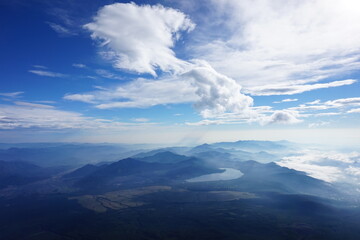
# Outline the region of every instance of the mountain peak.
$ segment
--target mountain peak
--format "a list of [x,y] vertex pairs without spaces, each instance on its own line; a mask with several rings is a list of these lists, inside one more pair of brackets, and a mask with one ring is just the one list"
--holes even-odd
[[189,157],[182,155],[176,154],[170,151],[163,151],[165,152],[161,152],[154,154],[154,155],[141,158],[136,158],[137,160],[145,162],[150,162],[155,163],[153,162],[164,163],[175,163],[187,160],[189,159]]

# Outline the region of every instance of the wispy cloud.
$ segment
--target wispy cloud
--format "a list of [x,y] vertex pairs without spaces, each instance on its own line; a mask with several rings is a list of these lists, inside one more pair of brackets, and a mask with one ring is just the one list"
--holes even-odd
[[92,117],[88,117],[76,112],[60,110],[48,105],[25,102],[15,102],[16,105],[0,104],[0,129],[34,128],[53,129],[117,129],[124,130],[133,127],[139,127],[145,124],[154,124],[152,123],[131,123],[114,121],[106,119],[101,119]]
[[132,120],[132,121],[137,122],[148,122],[151,120],[147,118],[135,118],[133,119]]
[[57,101],[43,100],[39,100],[35,101],[32,102],[34,102],[44,104],[55,104],[56,102]]
[[52,71],[36,70],[29,70],[29,72],[30,72],[37,75],[41,76],[50,77],[65,77],[66,75],[61,73],[51,72]]
[[82,94],[67,94],[63,99],[70,100],[88,102],[94,103],[96,107],[101,109],[120,108],[144,108],[159,105],[177,103],[192,102],[197,99],[194,88],[190,83],[174,78],[170,77],[155,81],[141,78],[114,88],[108,89],[102,89],[95,91]]
[[206,119],[196,122],[186,122],[185,124],[189,126],[202,126],[215,125],[230,124],[240,123],[244,123],[239,120],[234,120],[228,121],[230,120],[214,119]]
[[84,64],[79,63],[75,63],[71,65],[74,67],[79,68],[86,68],[88,67]]
[[332,109],[342,109],[360,106],[360,97],[356,97],[354,98],[344,98],[326,101],[322,102],[319,100],[314,101],[309,103],[298,105],[300,106],[290,108],[288,109],[305,112],[306,111],[314,111]]
[[294,102],[299,100],[297,99],[284,99],[280,101],[275,101],[272,103],[279,103],[290,102]]
[[48,22],[48,25],[56,32],[61,36],[73,36],[78,34],[72,31],[66,27],[62,25],[50,22]]
[[256,123],[261,125],[282,124],[296,124],[304,121],[300,118],[303,116],[296,111],[290,110],[274,110],[268,106],[261,106],[259,107],[251,107],[248,111],[239,114],[233,113],[226,113],[209,119],[205,119],[197,122],[186,122],[185,125],[195,126],[212,125],[233,124]]
[[98,69],[94,72],[100,76],[104,78],[119,80],[124,80],[124,78],[120,76],[120,74],[117,75],[110,72],[110,71],[102,69]]
[[310,115],[317,117],[329,116],[333,116],[342,115],[342,113],[340,112],[324,112],[320,113],[315,113]]
[[47,69],[47,67],[42,65],[33,65],[34,68]]
[[[254,94],[279,94],[283,92],[290,94],[317,89],[326,85],[309,86],[314,82],[323,81],[330,77],[338,76],[360,68],[360,57],[358,49],[360,48],[360,25],[354,23],[360,22],[360,12],[359,3],[355,0],[338,1],[334,0],[320,0],[288,1],[278,0],[274,1],[248,0],[241,1],[233,0],[220,1],[212,0],[209,7],[216,12],[209,12],[212,22],[201,20],[197,25],[203,30],[198,33],[201,40],[190,49],[196,52],[196,57],[207,60],[217,70],[236,80],[248,92],[255,88]],[[275,89],[275,91],[267,91],[260,86],[268,85],[269,89],[280,84],[290,86],[295,85],[300,87],[293,89]],[[213,29],[215,25],[218,30],[215,34],[204,35]]]
[[325,83],[310,84],[298,85],[290,85],[286,84],[276,85],[269,85],[252,87],[245,90],[246,93],[256,96],[260,96],[283,95],[292,95],[314,90],[326,88],[337,87],[349,85],[356,83],[357,81],[353,79],[348,79],[346,80],[336,81]]
[[329,125],[331,123],[329,122],[322,121],[318,122],[310,123],[308,125],[309,128],[315,128]]
[[21,106],[25,106],[29,107],[38,108],[50,109],[54,108],[54,106],[45,104],[34,103],[22,101],[15,101],[14,104]]
[[13,98],[17,98],[21,96],[24,92],[20,91],[16,92],[12,92],[4,93],[0,93],[0,96],[8,97]]
[[95,93],[85,94],[68,94],[63,97],[63,98],[67,100],[78,101],[88,103],[95,103],[96,97],[96,93],[94,92]]
[[360,108],[354,108],[356,109],[352,109],[347,112],[348,113],[360,113]]

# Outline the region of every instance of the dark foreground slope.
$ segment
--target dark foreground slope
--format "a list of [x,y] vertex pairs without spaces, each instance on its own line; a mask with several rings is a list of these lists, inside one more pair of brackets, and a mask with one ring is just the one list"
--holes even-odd
[[30,197],[8,201],[1,200],[0,231],[0,239],[8,240],[17,239],[138,239],[185,239],[285,239],[327,239],[360,239],[359,220],[360,209],[347,210],[331,207],[318,200],[307,196],[287,195],[273,195],[254,199],[243,199],[231,201],[187,202],[155,202],[147,205],[119,210],[110,210],[100,213],[85,209],[73,200],[68,200],[60,196]]

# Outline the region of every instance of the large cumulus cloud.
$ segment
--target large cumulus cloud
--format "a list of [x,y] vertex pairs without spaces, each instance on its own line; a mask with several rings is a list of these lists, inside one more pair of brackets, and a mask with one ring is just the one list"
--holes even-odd
[[83,26],[91,32],[91,37],[100,41],[102,48],[102,55],[107,58],[113,61],[116,68],[126,69],[140,73],[149,73],[156,76],[156,69],[158,68],[163,71],[178,71],[186,63],[176,57],[172,48],[175,42],[179,38],[182,31],[191,31],[195,26],[187,16],[180,11],[170,8],[166,8],[160,5],[151,6],[147,5],[138,6],[134,3],[115,3],[117,4],[107,5],[100,9],[92,22]]

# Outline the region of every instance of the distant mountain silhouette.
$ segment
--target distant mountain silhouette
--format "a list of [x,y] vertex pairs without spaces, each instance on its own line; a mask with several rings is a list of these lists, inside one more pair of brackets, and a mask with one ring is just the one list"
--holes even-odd
[[48,145],[40,144],[38,145],[30,145],[31,147],[27,147],[28,145],[21,145],[5,149],[0,149],[0,159],[6,161],[19,161],[28,162],[42,167],[65,166],[79,166],[90,163],[95,163],[103,161],[114,161],[120,157],[123,158],[139,153],[128,149],[120,145],[98,144],[53,144]]
[[12,162],[4,161],[0,161],[0,189],[12,185],[22,185],[46,178],[51,175],[51,171],[47,171],[47,170],[37,166],[33,164],[28,163],[19,161],[10,161]]
[[[168,152],[162,152],[152,156],[138,159],[130,158],[124,159],[108,165],[98,167],[95,171],[81,178],[76,184],[82,188],[87,189],[93,189],[105,186],[110,187],[114,185],[128,187],[156,184],[168,184],[179,181],[183,181],[189,178],[222,171],[216,168],[208,166],[203,160],[193,157],[188,157]],[[76,175],[80,172],[86,172],[91,167],[87,166],[86,169],[78,169]],[[90,170],[94,169],[92,166]]]
[[272,151],[284,150],[287,148],[284,144],[284,142],[262,141],[253,141],[247,140],[247,141],[227,142],[222,142],[211,144],[211,146],[215,147],[228,148],[232,148],[239,149],[252,152],[267,151],[271,150]]
[[100,168],[101,167],[90,164],[88,164],[75,170],[67,174],[63,175],[63,178],[79,178],[84,177],[94,172]]
[[177,154],[183,155],[183,154],[191,148],[188,147],[168,147],[164,148],[161,148],[153,150],[148,151],[144,151],[139,153],[132,156],[131,157],[136,159],[140,158],[149,157],[154,155],[158,153],[165,152],[171,152]]
[[164,152],[160,152],[153,154],[155,155],[148,156],[141,158],[135,158],[137,159],[144,162],[148,162],[167,163],[175,163],[183,161],[188,160],[191,158],[183,155],[176,154],[172,152],[168,151],[162,151]]

